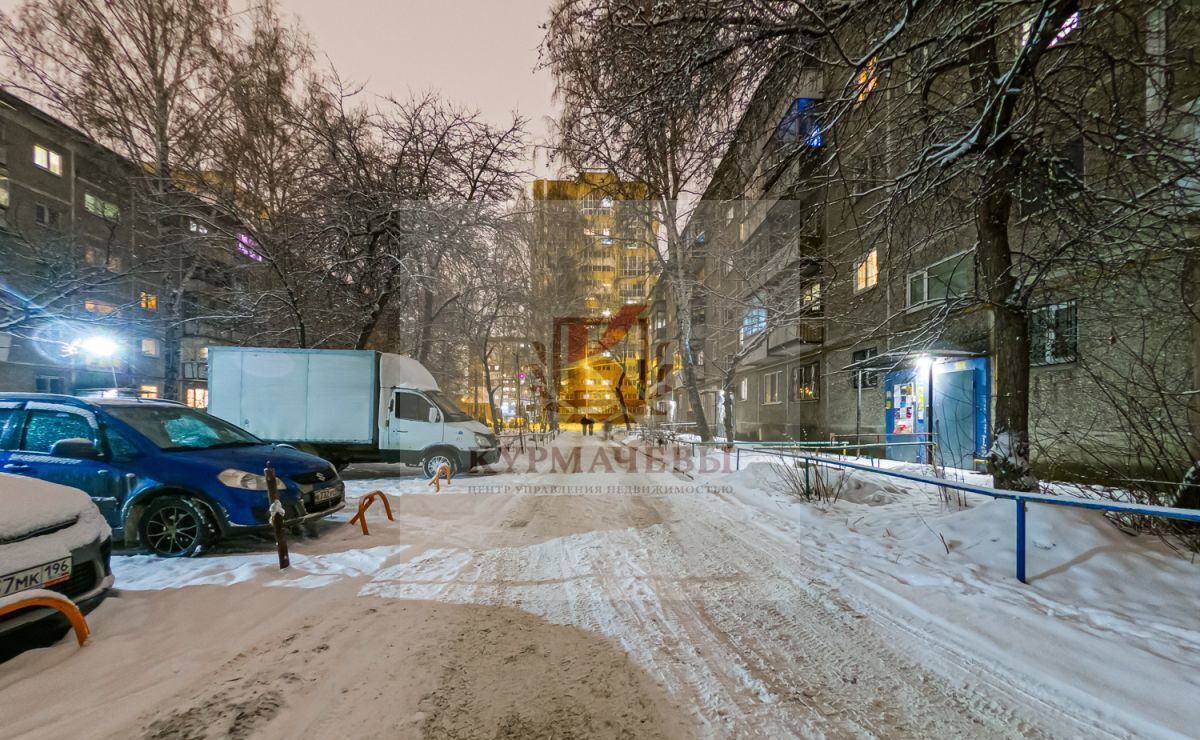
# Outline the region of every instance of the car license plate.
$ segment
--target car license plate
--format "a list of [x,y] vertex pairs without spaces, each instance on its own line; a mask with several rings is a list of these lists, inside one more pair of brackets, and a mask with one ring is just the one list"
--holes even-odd
[[341,489],[337,487],[332,487],[320,490],[314,492],[313,497],[314,503],[321,503],[336,498],[341,495]]
[[6,596],[26,590],[42,588],[70,579],[72,566],[70,556],[58,560],[28,569],[0,576],[0,597]]

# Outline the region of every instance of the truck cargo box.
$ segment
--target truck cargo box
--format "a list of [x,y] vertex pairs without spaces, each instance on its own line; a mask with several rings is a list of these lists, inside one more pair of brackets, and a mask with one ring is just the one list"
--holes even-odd
[[229,421],[266,440],[293,442],[372,444],[377,438],[378,354],[374,351],[281,349],[212,347],[209,352],[209,413]]

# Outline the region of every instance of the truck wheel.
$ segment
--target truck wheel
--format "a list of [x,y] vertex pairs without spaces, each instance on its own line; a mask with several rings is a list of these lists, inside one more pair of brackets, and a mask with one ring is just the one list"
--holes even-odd
[[443,465],[448,466],[452,476],[458,473],[459,468],[457,456],[440,451],[436,451],[429,454],[422,462],[422,467],[426,477],[432,479],[436,474],[438,469]]
[[209,521],[204,507],[191,498],[182,496],[164,496],[153,500],[139,519],[139,535],[141,543],[159,557],[190,557],[198,554],[210,541]]

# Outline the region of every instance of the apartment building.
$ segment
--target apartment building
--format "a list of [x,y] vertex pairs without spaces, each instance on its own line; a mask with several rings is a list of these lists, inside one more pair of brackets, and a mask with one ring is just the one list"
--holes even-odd
[[[730,396],[737,440],[848,439],[891,442],[883,453],[897,459],[924,460],[923,435],[935,435],[942,465],[981,468],[993,441],[998,353],[994,313],[978,280],[975,224],[946,197],[907,218],[879,218],[898,178],[896,153],[926,132],[888,130],[888,120],[909,126],[914,118],[901,115],[918,94],[871,64],[858,71],[857,105],[843,107],[836,123],[822,119],[823,101],[846,95],[846,69],[780,68],[766,76],[747,108],[736,138],[709,185],[688,232],[705,265],[693,311],[701,323],[696,335],[705,417],[719,436]],[[1174,240],[1195,240],[1194,219],[1163,235],[1163,251],[1147,250],[1123,269],[1086,262],[1062,246],[1060,212],[1070,208],[1070,193],[1055,202],[1032,180],[1017,188],[1012,218],[1015,247],[1037,257],[1057,248],[1062,258],[1044,258],[1030,302],[1030,421],[1033,460],[1042,475],[1090,478],[1098,469],[1165,475],[1164,459],[1185,459],[1198,430],[1188,430],[1187,388],[1197,388],[1196,321],[1177,300],[1191,268],[1170,247]],[[675,422],[695,419],[672,360],[677,351],[670,295],[662,291],[647,310],[659,364],[652,409]],[[1099,146],[1073,135],[1041,146],[1056,154],[1043,169],[1052,180],[1102,192],[1120,182]],[[1164,100],[1150,80],[1130,82],[1131,97],[1148,117],[1161,110],[1200,112],[1195,75],[1180,67]],[[1172,16],[1156,14],[1151,3],[1133,27],[1097,29],[1169,54]],[[1141,424],[1149,418],[1180,418],[1180,434],[1157,435]],[[1055,43],[1065,43],[1089,16],[1076,15],[1063,24]],[[1022,22],[1013,21],[1013,48],[1020,50]],[[1174,135],[1185,139],[1196,131],[1176,127]]]
[[536,351],[545,359],[546,399],[562,421],[574,421],[586,415],[594,419],[617,418],[623,413],[640,414],[645,404],[648,340],[643,313],[654,285],[657,266],[653,224],[647,221],[642,188],[635,183],[623,182],[607,172],[585,171],[572,180],[537,180],[532,184],[535,215],[534,268],[534,311],[537,324],[545,329],[536,340]]
[[162,298],[154,281],[139,277],[131,267],[147,256],[149,241],[131,191],[132,167],[113,153],[17,97],[0,90],[0,322],[0,389],[66,393],[118,387],[157,397],[163,384],[163,328],[159,313]]
[[[146,171],[12,93],[0,90],[0,390],[63,393],[94,393],[176,397],[198,407],[207,406],[207,346],[234,343],[240,334],[228,299],[247,285],[246,271],[262,260],[248,239],[234,248],[216,243],[237,230],[229,224],[221,224],[197,201],[187,214],[149,214],[136,192]],[[178,309],[168,316],[170,287],[183,285]]]

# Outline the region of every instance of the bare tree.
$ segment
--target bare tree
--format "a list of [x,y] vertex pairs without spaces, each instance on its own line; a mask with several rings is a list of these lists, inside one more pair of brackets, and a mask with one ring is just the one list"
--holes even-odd
[[[1156,259],[1155,254],[1194,261],[1195,136],[1194,78],[1183,71],[1194,53],[1195,9],[1181,2],[1086,5],[1070,0],[1031,0],[1007,3],[894,0],[780,4],[749,0],[644,4],[622,0],[569,3],[577,35],[610,41],[615,31],[595,25],[595,18],[615,18],[623,36],[655,35],[661,45],[627,67],[638,70],[613,107],[641,113],[640,102],[651,95],[674,106],[695,97],[698,84],[727,105],[744,106],[759,83],[753,72],[791,63],[809,67],[823,79],[819,116],[833,146],[814,189],[842,170],[840,159],[856,148],[877,161],[875,181],[822,195],[841,199],[853,217],[839,224],[838,243],[848,252],[885,244],[887,264],[897,267],[913,263],[922,249],[955,240],[973,244],[975,287],[955,296],[922,327],[899,315],[887,316],[881,330],[915,353],[943,334],[952,314],[980,306],[989,318],[986,337],[995,358],[992,469],[998,486],[1027,489],[1036,484],[1030,465],[1030,378],[1031,322],[1039,300],[1082,266],[1114,276],[1129,263]],[[1193,404],[1177,386],[1172,404]],[[1165,44],[1165,28],[1171,28],[1174,45]]]
[[175,259],[158,267],[165,290],[165,397],[175,398],[179,391],[180,352],[184,295],[191,268],[183,253],[183,243],[174,242],[161,221],[180,205],[171,200],[176,172],[196,172],[208,151],[208,131],[223,109],[217,50],[223,47],[232,29],[226,0],[29,0],[11,14],[0,13],[0,54],[14,75],[5,83],[30,94],[88,135],[147,168],[140,187],[159,248],[172,251]]
[[547,64],[553,72],[564,111],[559,123],[559,146],[564,156],[579,168],[599,166],[643,190],[642,217],[648,230],[660,238],[655,251],[661,262],[660,279],[666,281],[675,300],[682,377],[695,413],[699,435],[706,441],[712,437],[700,400],[692,308],[693,289],[702,260],[697,259],[683,233],[696,199],[706,185],[718,158],[725,151],[736,112],[713,92],[722,89],[730,68],[715,64],[704,69],[690,86],[679,86],[675,95],[664,96],[647,83],[641,72],[673,61],[662,53],[674,50],[677,38],[661,29],[675,10],[662,5],[627,2],[576,2],[563,0],[554,6],[544,47]]

